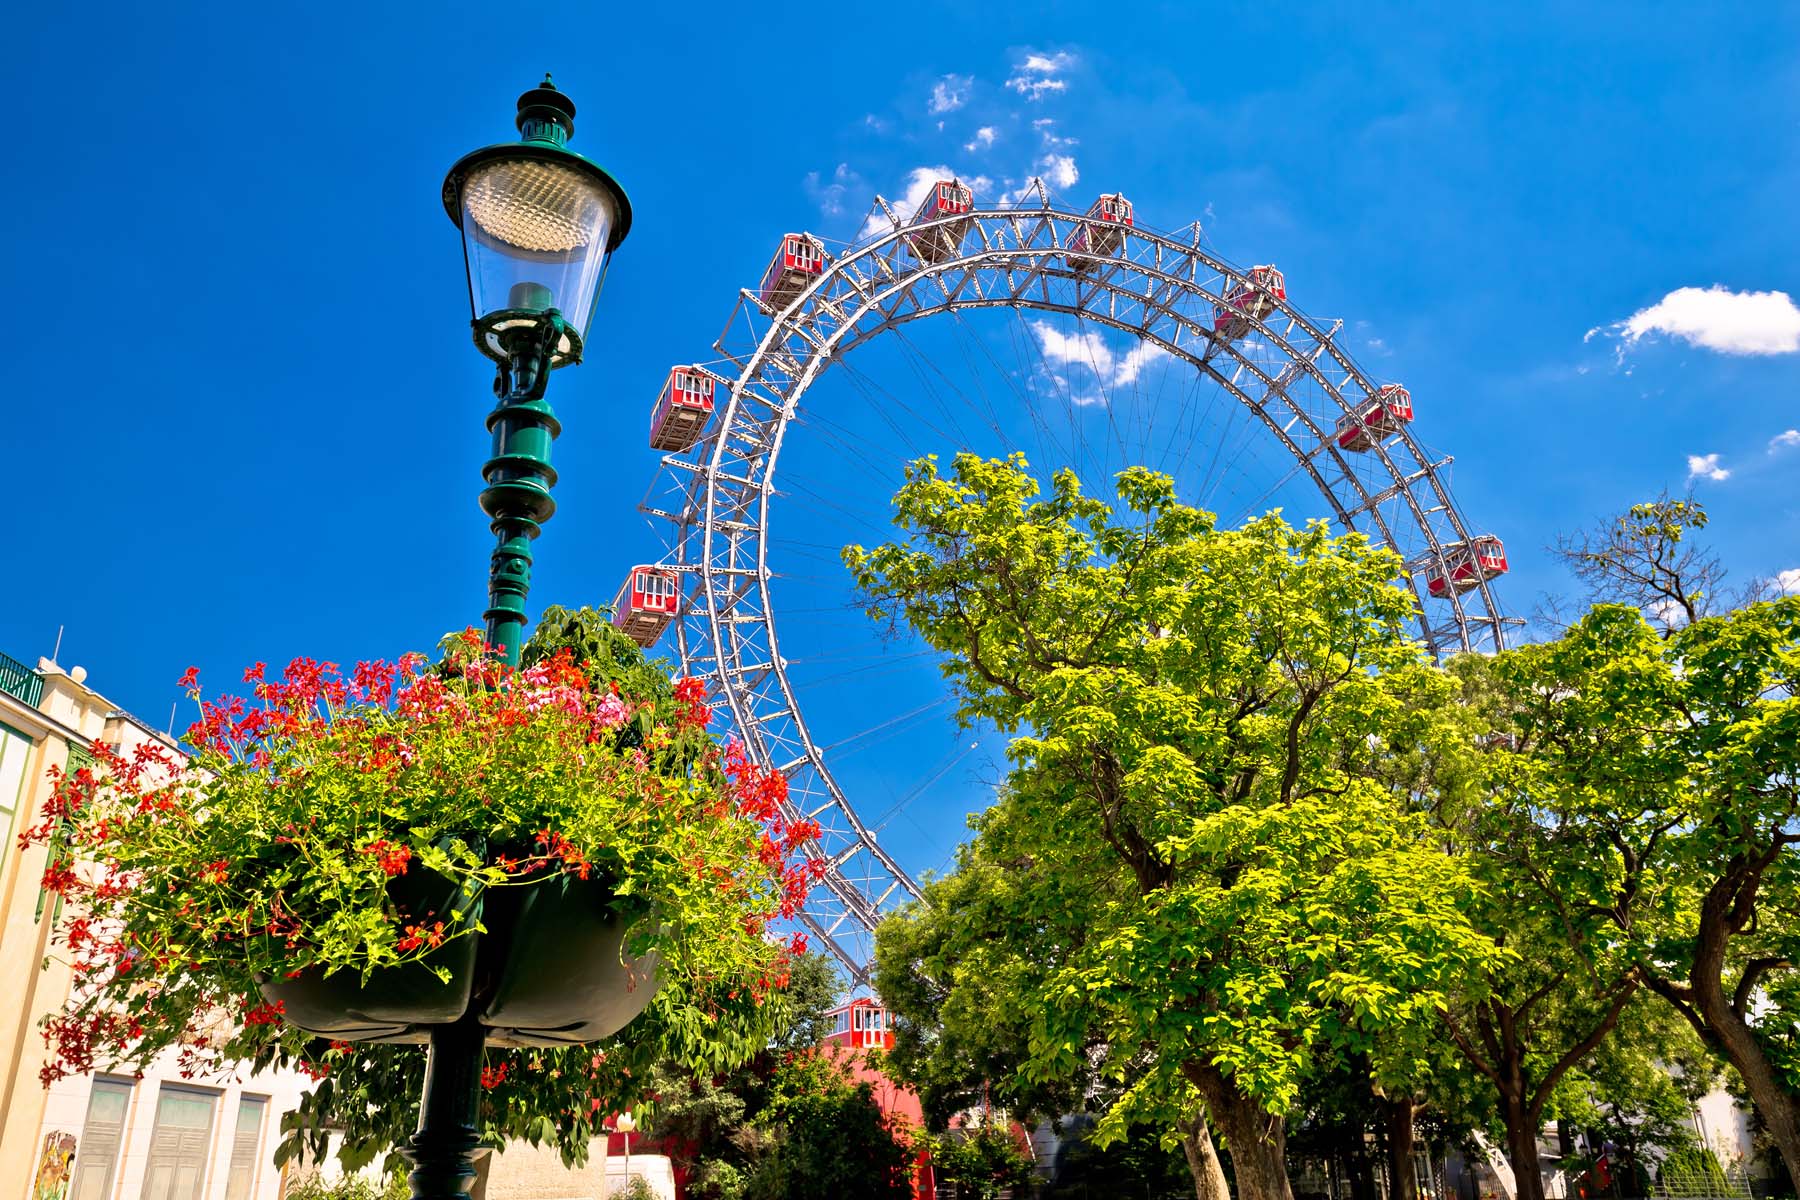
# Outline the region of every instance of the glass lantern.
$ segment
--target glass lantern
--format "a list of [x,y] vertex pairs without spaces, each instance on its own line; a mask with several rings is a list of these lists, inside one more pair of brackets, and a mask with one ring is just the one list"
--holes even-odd
[[523,140],[474,151],[454,166],[444,184],[444,207],[462,232],[476,344],[489,357],[505,362],[521,331],[535,330],[551,310],[565,322],[550,362],[553,367],[580,361],[599,285],[612,250],[623,240],[630,223],[630,205],[623,191],[606,171],[565,147],[573,131],[574,104],[547,82],[520,97],[517,121]]

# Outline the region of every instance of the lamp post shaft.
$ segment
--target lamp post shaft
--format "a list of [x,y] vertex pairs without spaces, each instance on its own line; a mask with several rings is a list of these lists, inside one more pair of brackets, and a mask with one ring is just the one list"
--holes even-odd
[[479,1105],[485,1031],[471,1013],[453,1024],[434,1026],[430,1032],[419,1124],[404,1154],[415,1166],[409,1177],[413,1200],[465,1200],[476,1175],[471,1155],[480,1145]]
[[500,365],[494,386],[498,401],[486,420],[492,439],[493,455],[483,467],[484,488],[479,499],[498,541],[490,563],[486,641],[508,665],[518,666],[526,622],[525,602],[531,583],[532,543],[556,509],[550,491],[558,478],[550,463],[552,445],[562,428],[544,396],[553,348],[565,325],[553,309],[536,328],[511,331],[505,336],[508,360]]

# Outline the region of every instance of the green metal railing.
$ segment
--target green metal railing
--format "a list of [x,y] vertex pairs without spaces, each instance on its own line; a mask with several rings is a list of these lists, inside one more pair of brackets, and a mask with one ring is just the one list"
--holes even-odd
[[36,707],[41,700],[43,681],[38,673],[6,655],[0,653],[0,690],[10,694],[32,707]]

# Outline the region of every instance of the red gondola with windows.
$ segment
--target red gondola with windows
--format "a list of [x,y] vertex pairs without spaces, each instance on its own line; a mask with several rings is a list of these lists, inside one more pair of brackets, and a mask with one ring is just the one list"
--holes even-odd
[[690,448],[700,439],[714,409],[715,380],[697,367],[681,366],[672,369],[653,410],[650,428],[650,447],[657,450],[681,452]]
[[679,607],[679,591],[675,571],[647,565],[634,568],[615,601],[613,623],[638,645],[646,649],[653,646],[676,615]]
[[1432,597],[1443,598],[1453,592],[1465,592],[1474,588],[1484,581],[1506,573],[1508,566],[1502,542],[1497,536],[1482,535],[1463,542],[1444,546],[1441,563],[1432,567],[1427,577],[1427,589]]
[[872,1049],[893,1049],[892,1023],[887,1012],[877,1000],[864,997],[855,999],[825,1014],[831,1023],[825,1036],[826,1043],[855,1050]]
[[780,248],[765,272],[758,294],[763,305],[778,311],[784,309],[802,294],[824,270],[826,254],[823,244],[809,234],[789,233],[784,236]]
[[1287,299],[1283,274],[1273,265],[1258,265],[1252,267],[1245,277],[1229,290],[1224,304],[1214,306],[1214,331],[1228,340],[1236,340],[1249,330],[1251,319],[1262,319],[1274,310],[1278,302]]
[[1383,438],[1398,432],[1414,415],[1409,391],[1400,384],[1387,384],[1381,386],[1355,413],[1347,414],[1337,422],[1335,433],[1337,444],[1342,450],[1359,452],[1371,449]]
[[957,256],[972,224],[973,196],[970,188],[956,180],[939,181],[932,186],[912,220],[914,226],[939,220],[944,223],[910,233],[905,238],[912,253],[923,262],[941,262]]
[[1072,271],[1083,272],[1098,266],[1100,258],[1117,254],[1123,244],[1126,230],[1133,226],[1133,209],[1129,200],[1121,193],[1101,195],[1094,203],[1069,239],[1067,260]]

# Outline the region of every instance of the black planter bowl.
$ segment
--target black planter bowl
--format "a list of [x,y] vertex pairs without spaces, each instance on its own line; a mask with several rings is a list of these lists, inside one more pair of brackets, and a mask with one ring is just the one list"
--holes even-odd
[[[310,968],[295,977],[259,981],[265,1000],[282,1002],[287,1022],[322,1037],[351,1042],[426,1043],[430,1027],[452,1024],[475,1010],[491,1044],[514,1047],[575,1045],[600,1040],[624,1027],[644,1010],[659,986],[655,953],[632,958],[623,949],[630,930],[650,909],[640,901],[616,895],[611,879],[580,880],[565,874],[465,896],[451,879],[418,868],[389,883],[389,896],[408,914],[463,912],[481,921],[488,932],[459,936],[418,962],[375,970],[365,983],[355,971]],[[442,981],[432,968],[447,968],[450,979]]]
[[518,889],[517,911],[509,925],[510,937],[495,985],[482,1006],[479,1018],[493,1044],[509,1046],[560,1046],[598,1041],[618,1031],[644,1011],[660,985],[655,952],[634,958],[624,951],[628,934],[650,907],[632,897],[617,897],[610,879],[583,880],[564,874]]
[[[343,969],[329,975],[315,966],[291,978],[260,980],[260,988],[266,1000],[282,1002],[284,1019],[303,1030],[334,1040],[424,1043],[427,1039],[423,1026],[453,1022],[468,1010],[477,973],[478,935],[469,934],[453,939],[422,960],[372,971],[365,983],[357,972]],[[455,881],[417,866],[413,870],[388,882],[388,895],[403,912],[425,919],[454,912],[480,917],[482,906],[480,895],[464,896]],[[450,977],[444,981],[432,968],[448,968]]]

